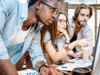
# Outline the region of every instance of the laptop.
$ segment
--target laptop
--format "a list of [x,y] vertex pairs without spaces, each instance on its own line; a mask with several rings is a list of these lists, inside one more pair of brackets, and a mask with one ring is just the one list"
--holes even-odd
[[97,37],[95,49],[93,62],[92,66],[92,70],[91,75],[100,75],[100,22],[99,24],[99,28]]

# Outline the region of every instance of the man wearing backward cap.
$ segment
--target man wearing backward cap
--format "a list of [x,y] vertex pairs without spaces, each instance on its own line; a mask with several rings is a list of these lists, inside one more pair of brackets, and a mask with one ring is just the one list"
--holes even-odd
[[41,26],[37,24],[37,22],[41,22],[45,25],[47,26],[52,23],[54,17],[56,12],[57,4],[58,0],[30,0],[28,5],[27,0],[0,0],[0,75],[18,75],[16,70],[14,66],[14,64],[16,64],[24,54],[27,50],[28,50],[32,63],[33,67],[38,71],[39,71],[41,75],[55,74],[57,75],[61,74],[56,70],[52,70],[51,68],[46,67],[46,62],[43,55],[40,43],[40,32]]

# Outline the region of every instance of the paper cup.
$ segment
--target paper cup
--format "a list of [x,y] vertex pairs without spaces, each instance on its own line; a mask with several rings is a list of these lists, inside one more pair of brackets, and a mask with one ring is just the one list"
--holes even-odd
[[75,68],[74,70],[73,68],[72,75],[91,75],[91,69],[89,68]]
[[89,52],[88,54],[89,50],[89,47],[82,47],[83,55],[83,59],[88,61],[89,59]]

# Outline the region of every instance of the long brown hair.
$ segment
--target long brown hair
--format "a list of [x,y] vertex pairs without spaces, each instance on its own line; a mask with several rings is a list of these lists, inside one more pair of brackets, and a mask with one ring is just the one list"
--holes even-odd
[[89,17],[90,18],[92,16],[93,12],[92,11],[92,7],[88,5],[84,4],[80,4],[75,10],[73,19],[74,21],[78,19],[77,18],[79,14],[81,9],[89,9],[90,12]]
[[[44,49],[44,43],[43,42],[46,31],[48,31],[50,34],[51,42],[54,46],[55,40],[56,40],[58,36],[57,35],[57,26],[58,18],[60,14],[64,14],[66,17],[66,24],[69,24],[68,23],[68,18],[66,14],[62,12],[58,12],[58,14],[54,19],[53,23],[47,27],[45,26],[44,25],[41,29],[41,44]],[[68,25],[67,25],[66,30],[68,33],[69,35],[68,29]]]

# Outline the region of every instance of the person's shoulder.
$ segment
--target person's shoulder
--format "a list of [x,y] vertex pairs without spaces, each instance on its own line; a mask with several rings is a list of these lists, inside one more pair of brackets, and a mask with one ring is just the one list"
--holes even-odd
[[90,25],[88,24],[86,24],[85,27],[87,29],[91,29]]
[[49,37],[50,34],[48,30],[46,31],[46,35],[48,35]]
[[91,26],[87,24],[84,26],[84,30],[87,31],[91,31],[93,29],[90,27]]
[[0,6],[5,13],[9,13],[14,9],[16,5],[18,0],[0,0]]
[[50,35],[49,31],[46,31],[45,36],[45,38],[50,39]]
[[49,42],[51,37],[50,36],[49,30],[48,32],[47,30],[45,34],[44,41],[45,43]]
[[0,5],[1,3],[3,8],[8,10],[12,10],[12,7],[13,9],[16,5],[18,1],[19,0],[0,0]]
[[2,3],[6,5],[8,5],[17,4],[15,3],[19,0],[1,0]]
[[0,5],[5,6],[6,6],[13,2],[13,0],[0,0]]

